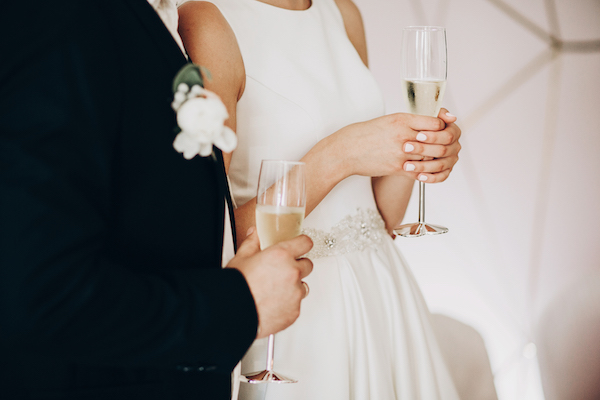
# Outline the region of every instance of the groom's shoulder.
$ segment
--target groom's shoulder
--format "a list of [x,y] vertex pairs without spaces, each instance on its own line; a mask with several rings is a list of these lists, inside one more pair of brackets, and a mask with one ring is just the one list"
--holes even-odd
[[[93,20],[113,20],[116,15],[125,13],[129,10],[124,0],[100,0],[96,1],[78,0],[62,0],[58,1],[36,0],[27,0],[25,1],[9,1],[4,3],[0,12],[0,41],[4,42],[11,40],[27,44],[27,40],[34,40],[74,34]],[[139,3],[143,6],[146,0],[129,0],[130,3]]]
[[67,27],[78,21],[74,18],[83,14],[85,9],[92,10],[94,2],[70,0],[53,1],[35,0],[30,0],[26,1],[15,1],[5,2],[2,7],[2,12],[0,18],[3,30],[14,27],[19,29],[19,32],[37,31],[41,29],[55,28],[54,30],[46,32],[49,35],[56,33],[59,27]]
[[39,49],[40,45],[49,45],[61,38],[77,35],[85,23],[97,18],[101,18],[101,9],[98,5],[99,2],[91,1],[63,0],[58,1],[29,0],[25,1],[10,1],[3,4],[0,14],[0,43],[2,47],[3,53],[28,48]]

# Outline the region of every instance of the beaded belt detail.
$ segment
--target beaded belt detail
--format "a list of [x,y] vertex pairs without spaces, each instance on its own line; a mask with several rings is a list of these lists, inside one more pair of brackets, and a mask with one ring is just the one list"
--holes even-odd
[[302,233],[309,236],[315,245],[306,256],[311,259],[315,259],[329,256],[340,255],[362,250],[373,247],[382,242],[383,238],[388,235],[385,228],[385,224],[378,212],[372,209],[365,210],[359,208],[355,214],[348,215],[339,222],[333,226],[329,232],[317,229],[308,228],[302,229]]

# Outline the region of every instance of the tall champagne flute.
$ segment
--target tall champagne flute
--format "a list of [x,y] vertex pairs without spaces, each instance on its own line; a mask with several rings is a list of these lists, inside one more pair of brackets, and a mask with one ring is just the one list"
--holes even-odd
[[[272,160],[262,160],[257,191],[256,218],[256,226],[262,250],[281,241],[288,240],[300,235],[302,224],[305,214],[306,197],[304,163],[299,162]],[[274,344],[274,335],[269,335],[268,340],[267,358],[265,370],[250,373],[242,376],[240,380],[250,383],[294,383],[298,381],[284,376],[273,370]]]
[[[445,89],[447,76],[447,48],[445,28],[433,26],[416,26],[403,29],[402,44],[402,55],[401,70],[403,82],[403,92],[410,112],[414,114],[437,117],[440,109]],[[394,233],[406,237],[417,237],[425,235],[441,234],[449,231],[446,227],[425,223],[425,182],[419,182],[419,215],[418,222],[401,225],[394,229]]]

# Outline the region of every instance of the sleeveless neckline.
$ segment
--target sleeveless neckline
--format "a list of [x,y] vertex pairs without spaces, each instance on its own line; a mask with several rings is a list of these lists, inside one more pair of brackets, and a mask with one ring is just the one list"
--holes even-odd
[[311,4],[307,9],[301,10],[294,10],[281,7],[272,5],[258,0],[246,0],[247,2],[252,3],[256,3],[261,8],[274,10],[275,12],[279,12],[289,14],[296,14],[298,15],[303,14],[307,14],[311,12],[316,8],[314,4],[315,0],[311,0]]

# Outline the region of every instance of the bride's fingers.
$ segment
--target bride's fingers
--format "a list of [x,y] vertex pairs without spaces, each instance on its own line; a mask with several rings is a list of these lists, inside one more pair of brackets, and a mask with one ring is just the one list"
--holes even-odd
[[422,182],[431,183],[439,183],[445,181],[449,176],[451,172],[451,169],[447,169],[440,172],[434,173],[418,173],[416,179]]
[[460,144],[457,142],[447,145],[422,143],[416,142],[406,142],[403,147],[403,150],[406,155],[417,156],[421,158],[426,157],[439,158],[450,157],[457,154],[461,148]]
[[448,169],[454,165],[453,163],[449,163],[442,159],[435,159],[428,161],[407,161],[403,167],[405,171],[409,172],[413,172],[416,174],[424,172],[427,173],[437,173]]
[[446,124],[453,123],[457,120],[457,117],[449,112],[446,108],[441,108],[439,114],[438,113],[438,118],[442,119]]
[[452,123],[448,123],[445,129],[438,131],[433,132],[427,131],[422,131],[416,132],[414,140],[422,143],[439,144],[450,144],[458,141],[461,135],[461,130],[456,124]]
[[406,160],[411,161],[426,161],[434,159],[434,157],[425,156],[418,154],[410,155],[412,154],[405,154],[405,156]]
[[458,156],[454,154],[454,156],[443,158],[424,161],[406,161],[403,166],[404,171],[412,173],[417,180],[422,175],[427,177],[426,182],[440,182],[446,179],[443,175],[446,171],[450,172],[454,166],[458,161]]

